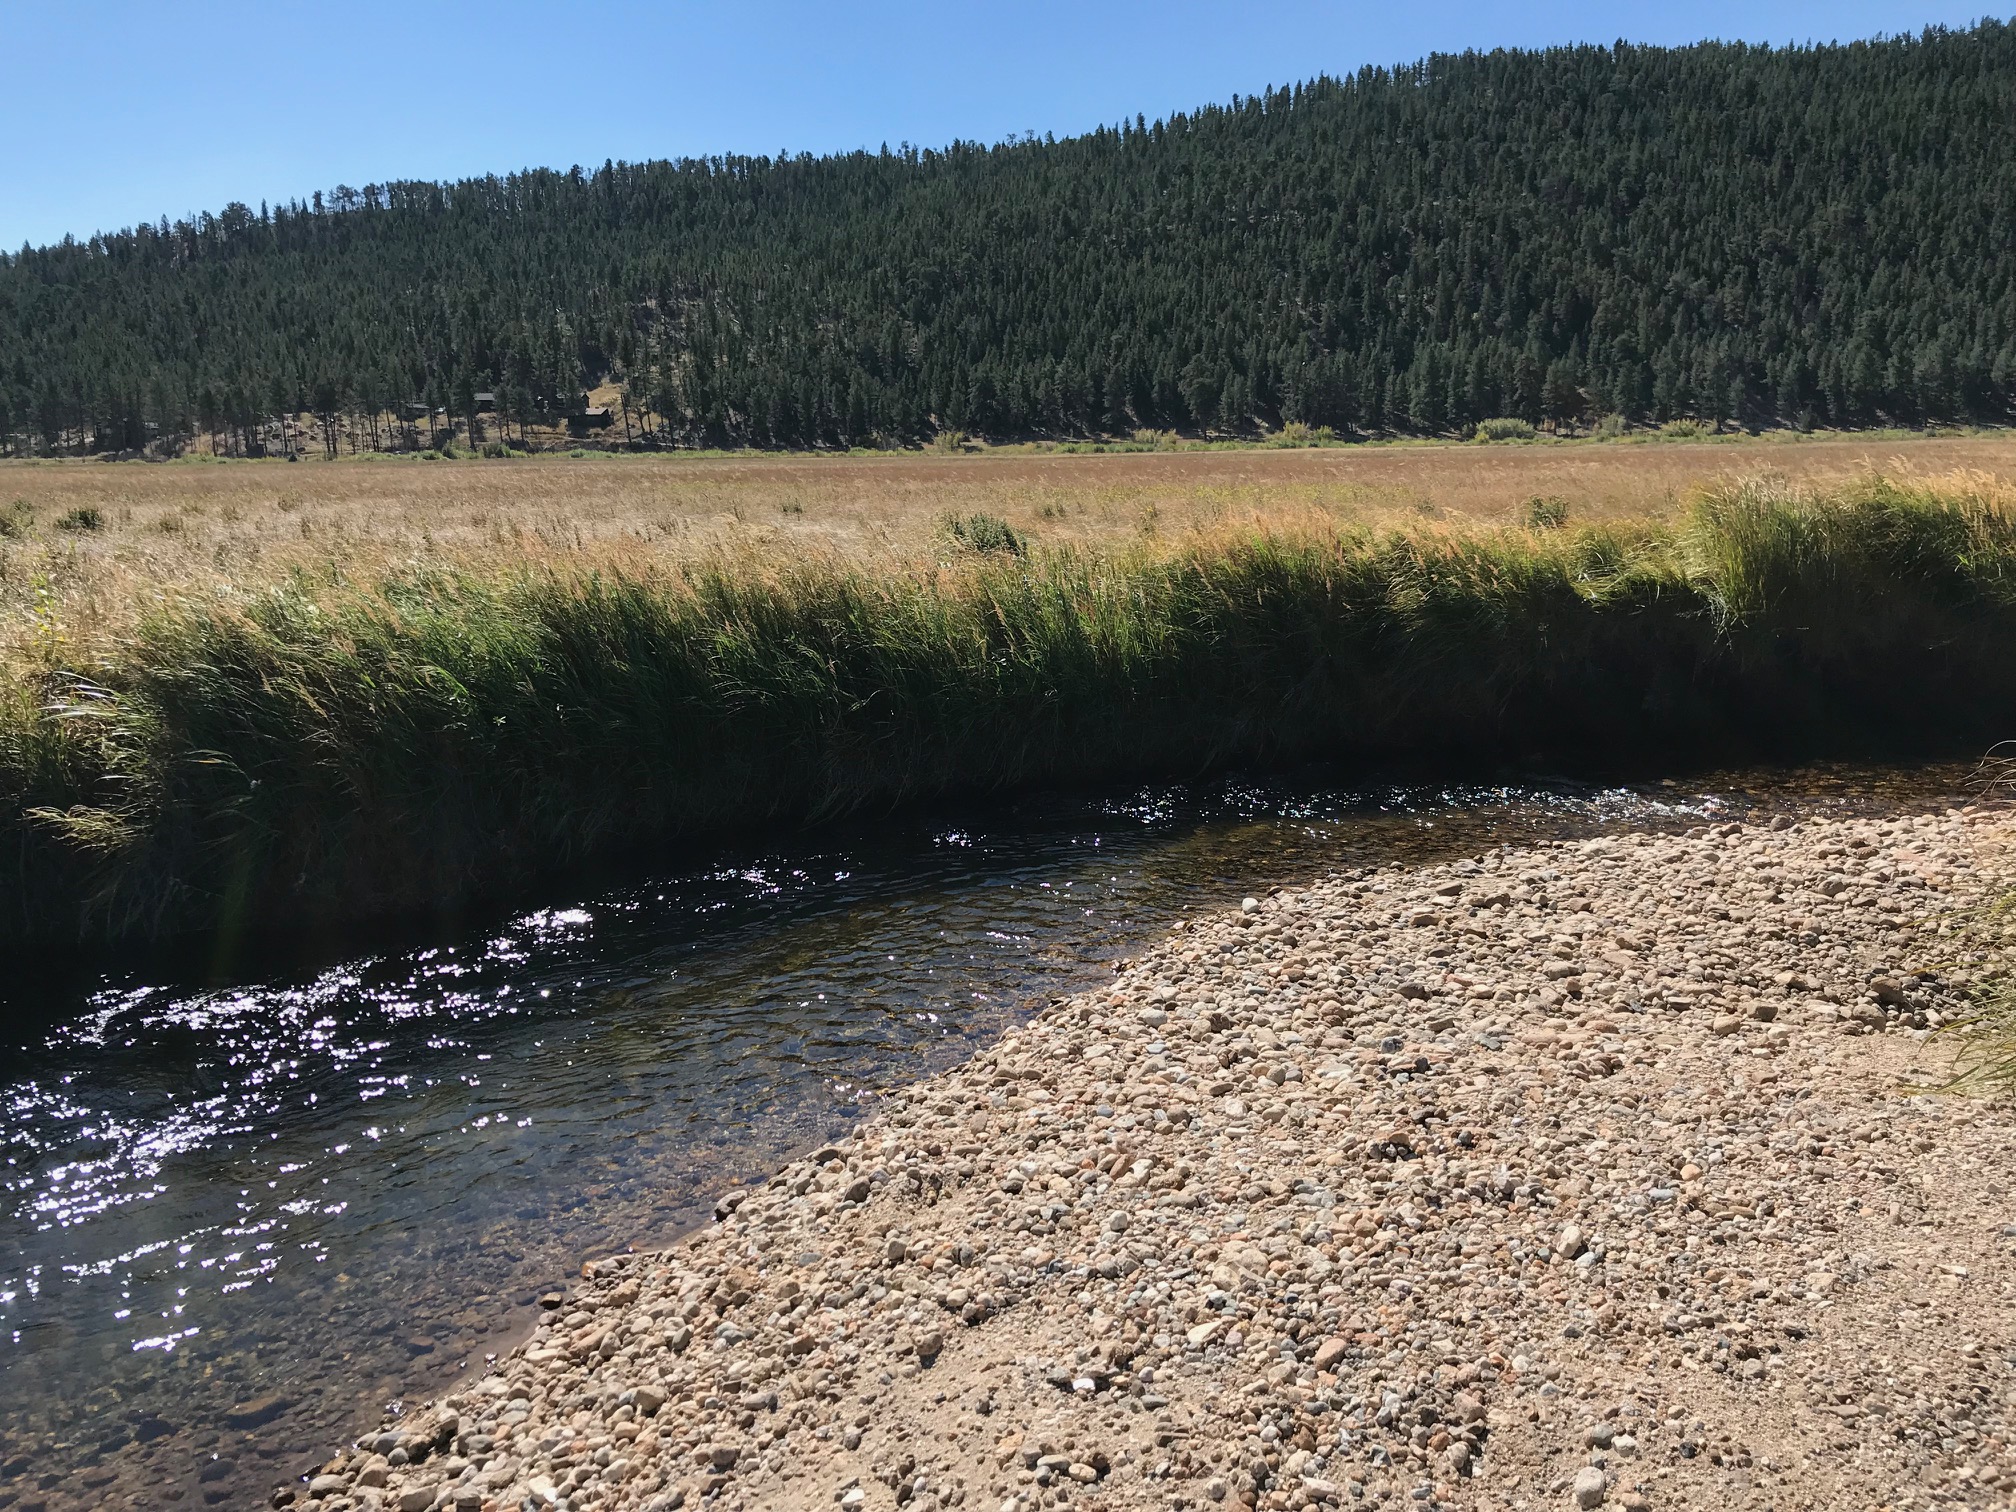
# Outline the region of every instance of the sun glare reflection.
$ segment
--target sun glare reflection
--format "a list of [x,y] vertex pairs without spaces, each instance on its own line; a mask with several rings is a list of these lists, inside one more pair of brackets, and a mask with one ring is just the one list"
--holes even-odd
[[[49,1474],[77,1469],[86,1450],[148,1490],[188,1471],[185,1433],[222,1431],[236,1404],[286,1399],[310,1376],[325,1390],[256,1429],[305,1463],[355,1433],[368,1385],[399,1380],[413,1396],[500,1347],[525,1301],[591,1256],[673,1232],[706,1212],[727,1180],[761,1177],[788,1153],[834,1136],[893,1085],[961,1056],[1179,916],[1268,880],[1614,826],[1684,823],[1773,801],[1769,793],[1559,785],[1337,787],[1236,781],[1029,803],[988,816],[876,826],[786,853],[745,855],[490,924],[459,939],[361,957],[295,978],[208,988],[108,977],[32,1017],[48,1027],[12,1050],[0,1100],[0,1418]],[[107,1399],[121,1403],[115,1435],[98,1418]]]

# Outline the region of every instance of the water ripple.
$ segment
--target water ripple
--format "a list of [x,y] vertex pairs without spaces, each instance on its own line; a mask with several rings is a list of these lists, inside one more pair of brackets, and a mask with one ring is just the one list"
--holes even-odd
[[433,941],[261,981],[206,985],[130,971],[0,1002],[17,1033],[0,1074],[0,1503],[25,1481],[53,1508],[149,1504],[178,1484],[246,1503],[313,1463],[391,1399],[428,1391],[506,1345],[531,1298],[595,1252],[661,1240],[697,1218],[727,1182],[763,1177],[790,1150],[835,1134],[883,1089],[953,1061],[1182,913],[1223,904],[1264,880],[1609,826],[1688,822],[1836,784],[1835,802],[1880,802],[1882,779],[1804,774],[1693,791],[1536,785],[1353,788],[1279,781],[1155,787],[830,833],[808,843],[718,858]]

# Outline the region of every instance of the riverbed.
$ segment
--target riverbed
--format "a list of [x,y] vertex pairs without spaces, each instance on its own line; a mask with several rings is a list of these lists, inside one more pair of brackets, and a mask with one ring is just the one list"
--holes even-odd
[[0,1507],[255,1505],[397,1404],[432,1395],[516,1342],[539,1296],[596,1257],[663,1243],[701,1219],[723,1192],[844,1129],[886,1091],[965,1058],[1056,996],[1082,988],[1175,919],[1343,865],[1410,863],[1539,838],[1691,824],[1759,809],[1866,809],[1966,787],[1964,768],[1719,774],[1680,783],[1350,787],[1317,776],[1059,797],[849,828],[674,864],[437,937],[222,981],[145,961],[0,986],[5,1022],[0,1302]]

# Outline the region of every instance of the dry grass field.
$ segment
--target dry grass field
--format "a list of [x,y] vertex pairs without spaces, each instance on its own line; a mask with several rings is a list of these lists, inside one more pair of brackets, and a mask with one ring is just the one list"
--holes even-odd
[[60,644],[69,656],[129,627],[146,608],[181,590],[252,589],[300,568],[322,578],[441,558],[468,565],[534,561],[581,564],[808,551],[861,561],[928,555],[944,514],[992,513],[1040,542],[1111,546],[1266,522],[1419,526],[1516,524],[1534,496],[1564,500],[1572,520],[1594,522],[1671,516],[1699,486],[1765,472],[1817,487],[1875,473],[1924,478],[1964,474],[2016,483],[2016,437],[1892,438],[1779,437],[1694,443],[1406,446],[1081,455],[1004,454],[709,458],[606,456],[446,461],[0,464],[0,659]]

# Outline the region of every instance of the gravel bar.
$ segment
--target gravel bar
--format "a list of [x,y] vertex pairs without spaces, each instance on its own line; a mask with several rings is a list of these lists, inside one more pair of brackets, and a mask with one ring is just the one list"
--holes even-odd
[[1355,871],[1196,916],[1093,991],[1056,1003],[983,1055],[891,1098],[850,1136],[723,1202],[714,1223],[667,1250],[594,1263],[493,1373],[397,1418],[273,1498],[276,1506],[488,1512],[554,1509],[1163,1509],[2011,1506],[2016,1496],[2009,1413],[2016,1370],[2016,1219],[2008,1194],[2016,1121],[2009,1099],[1939,1093],[1984,955],[1962,915],[2016,875],[2016,817],[1989,808],[1720,826],[1505,849],[1436,866]]

